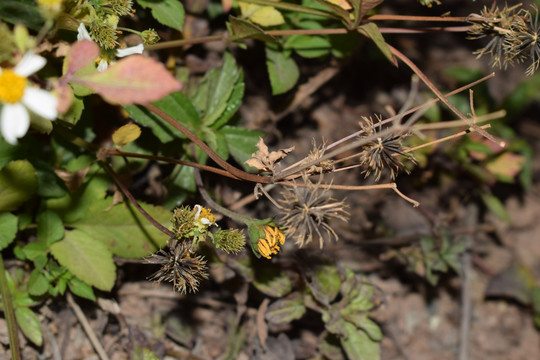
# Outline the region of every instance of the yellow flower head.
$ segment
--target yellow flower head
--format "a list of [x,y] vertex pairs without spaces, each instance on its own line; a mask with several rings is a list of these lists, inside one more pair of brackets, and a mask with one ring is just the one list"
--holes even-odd
[[270,259],[272,255],[278,254],[280,247],[284,244],[285,240],[285,234],[277,227],[268,225],[263,228],[266,237],[258,239],[257,246],[258,250],[261,256]]
[[196,227],[201,233],[207,230],[210,225],[216,225],[215,221],[215,217],[212,213],[210,209],[205,208],[198,204],[193,207],[194,212],[195,224]]

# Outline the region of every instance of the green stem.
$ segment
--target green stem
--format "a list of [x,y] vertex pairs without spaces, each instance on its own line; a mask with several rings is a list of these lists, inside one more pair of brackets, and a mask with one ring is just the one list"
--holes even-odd
[[161,42],[157,44],[144,46],[146,50],[157,50],[169,48],[173,48],[177,47],[197,44],[202,43],[217,41],[222,41],[226,39],[226,33],[225,36],[219,35],[209,36],[191,39],[186,39],[176,40]]
[[142,33],[138,31],[128,28],[122,27],[117,27],[117,30],[119,30],[132,33],[137,35],[142,36]]
[[205,190],[200,173],[199,169],[194,169],[195,180],[199,191],[204,200],[207,202],[210,207],[224,215],[234,220],[245,224],[249,226],[253,224],[257,221],[252,218],[239,214],[224,207],[216,203]]
[[2,297],[3,306],[4,314],[7,324],[10,344],[11,354],[13,360],[20,360],[21,358],[19,341],[18,336],[18,328],[15,317],[11,296],[7,282],[6,275],[6,271],[4,266],[3,257],[0,251],[0,290]]

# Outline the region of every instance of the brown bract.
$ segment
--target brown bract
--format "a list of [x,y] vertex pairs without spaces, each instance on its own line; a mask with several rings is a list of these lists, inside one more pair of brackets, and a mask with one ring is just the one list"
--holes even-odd
[[259,150],[252,154],[252,158],[244,162],[248,165],[257,169],[258,173],[267,172],[274,173],[275,168],[276,164],[284,158],[293,150],[294,150],[294,146],[286,149],[281,149],[277,151],[268,152],[268,148],[264,143],[263,138],[259,138],[259,142],[256,144]]

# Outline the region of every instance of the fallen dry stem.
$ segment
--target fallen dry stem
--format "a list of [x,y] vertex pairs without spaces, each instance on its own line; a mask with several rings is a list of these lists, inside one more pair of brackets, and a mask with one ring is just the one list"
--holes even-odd
[[439,98],[445,105],[461,119],[468,123],[469,126],[486,138],[498,145],[502,147],[506,147],[506,142],[500,139],[497,139],[492,135],[477,126],[473,121],[468,118],[455,107],[438,89],[429,79],[411,60],[398,50],[391,45],[387,44],[392,53],[396,56],[408,66],[413,72],[417,74],[420,78]]
[[[411,148],[404,149],[403,152],[407,153],[410,152],[429,146],[433,145],[459,137],[463,136],[474,131],[476,131],[472,129],[468,129],[458,133],[445,137],[425,143]],[[489,124],[479,127],[479,128],[484,130],[489,128],[492,126]]]

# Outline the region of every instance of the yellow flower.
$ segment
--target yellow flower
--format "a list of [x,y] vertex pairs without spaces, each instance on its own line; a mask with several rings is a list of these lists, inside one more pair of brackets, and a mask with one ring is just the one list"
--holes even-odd
[[271,259],[271,255],[275,255],[280,251],[280,247],[284,244],[285,240],[285,236],[283,232],[279,228],[275,226],[271,226],[267,225],[264,229],[265,237],[258,240],[257,247],[260,255],[268,259]]
[[195,225],[198,229],[200,233],[204,231],[211,225],[217,225],[215,222],[215,217],[212,213],[210,209],[205,208],[197,204],[193,209],[195,212],[194,216],[195,220]]

